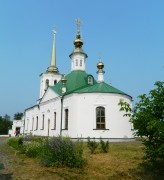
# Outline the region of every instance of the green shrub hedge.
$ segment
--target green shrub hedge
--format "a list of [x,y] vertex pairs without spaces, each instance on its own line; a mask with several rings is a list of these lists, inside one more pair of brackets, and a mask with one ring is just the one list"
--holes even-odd
[[82,141],[78,141],[74,142],[68,138],[59,137],[45,138],[29,136],[30,137],[24,137],[11,138],[8,140],[8,144],[20,152],[23,153],[29,157],[35,158],[37,157],[42,165],[47,166],[65,166],[73,168],[76,167],[81,167],[85,165],[86,161],[83,156],[83,145]]

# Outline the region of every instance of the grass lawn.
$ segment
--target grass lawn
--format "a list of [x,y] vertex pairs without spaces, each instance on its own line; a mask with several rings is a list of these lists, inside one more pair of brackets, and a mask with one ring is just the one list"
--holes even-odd
[[[35,179],[44,180],[44,179],[49,180],[53,179],[56,180],[67,180],[71,179],[72,180],[76,179],[81,180],[114,180],[143,179],[147,179],[154,180],[154,172],[150,172],[150,170],[145,171],[139,164],[143,161],[142,159],[144,154],[143,151],[143,145],[139,142],[130,142],[126,143],[110,143],[110,149],[108,153],[102,153],[98,148],[94,154],[90,154],[90,152],[86,145],[84,153],[85,157],[87,160],[87,165],[83,168],[80,169],[76,168],[70,168],[62,167],[58,168],[54,167],[44,167],[40,165],[36,159],[29,158],[24,155],[18,153],[13,149],[6,144],[3,148],[10,149],[7,151],[2,151],[2,146],[0,147],[2,153],[8,153],[8,162],[5,162],[7,166],[7,171],[12,174],[12,178],[18,180],[16,179],[37,180]],[[160,176],[155,176],[157,177],[156,180]]]

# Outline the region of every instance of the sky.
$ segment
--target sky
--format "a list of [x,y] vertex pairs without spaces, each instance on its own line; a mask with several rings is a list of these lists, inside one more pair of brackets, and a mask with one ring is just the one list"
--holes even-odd
[[72,0],[2,0],[0,2],[0,97],[0,117],[6,114],[10,115],[12,120],[13,115],[18,112],[24,112],[25,109],[36,104],[36,100],[39,98],[40,80],[39,75],[47,70],[50,64],[53,35],[52,29],[55,27],[57,32],[56,39],[56,56],[57,66],[61,74],[67,74],[71,72],[71,62],[69,55],[74,49],[73,41],[75,40],[76,32],[76,26],[75,19],[81,18],[81,36],[84,42],[83,49],[88,55],[86,62],[86,72],[93,75],[97,80],[97,63],[100,56],[105,66],[104,68],[105,72],[104,76],[105,82],[111,84],[115,87],[132,96],[134,105],[138,100],[138,96],[142,94],[147,94],[150,90],[155,88],[153,84],[157,81],[164,81],[164,0],[82,0],[80,1]]

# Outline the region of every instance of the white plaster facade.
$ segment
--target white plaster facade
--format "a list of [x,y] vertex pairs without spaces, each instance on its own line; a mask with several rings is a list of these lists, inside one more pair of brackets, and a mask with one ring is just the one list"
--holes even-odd
[[[36,106],[26,110],[26,117],[25,133],[27,134],[32,133],[33,135],[50,136],[56,136],[60,135],[64,136],[68,136],[72,138],[85,138],[89,137],[94,138],[120,139],[129,138],[133,138],[132,124],[129,123],[129,117],[123,117],[123,112],[119,111],[120,107],[118,105],[119,101],[123,100],[131,104],[131,98],[125,95],[124,96],[119,94],[97,93],[71,94],[63,98],[63,109],[61,106],[61,96],[50,96],[53,92],[49,89],[42,101],[41,101],[39,106]],[[106,120],[105,124],[106,128],[101,130],[96,128],[96,107],[104,106],[106,114],[105,113]],[[69,112],[68,119],[68,130],[65,130],[65,121],[64,112],[67,108]],[[62,121],[61,118],[61,109],[62,109],[62,117]],[[57,120],[55,122],[55,115]]]
[[71,69],[72,71],[75,70],[80,70],[85,71],[85,55],[81,55],[80,53],[76,53],[76,54],[71,56],[72,61],[71,59],[72,63]]
[[[49,86],[53,86],[61,80],[61,76],[63,75],[59,74],[45,73],[42,73],[40,76],[40,98],[42,98],[44,94],[48,87]],[[47,83],[48,80],[48,85]]]

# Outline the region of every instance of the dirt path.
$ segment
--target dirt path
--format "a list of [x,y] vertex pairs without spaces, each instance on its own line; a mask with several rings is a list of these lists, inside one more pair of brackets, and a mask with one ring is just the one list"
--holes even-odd
[[8,138],[4,137],[0,137],[0,179],[3,180],[11,180],[12,178],[12,176],[13,172],[9,170],[9,166],[10,168],[12,161],[11,163],[11,159],[14,159],[14,151],[6,145],[6,142]]

